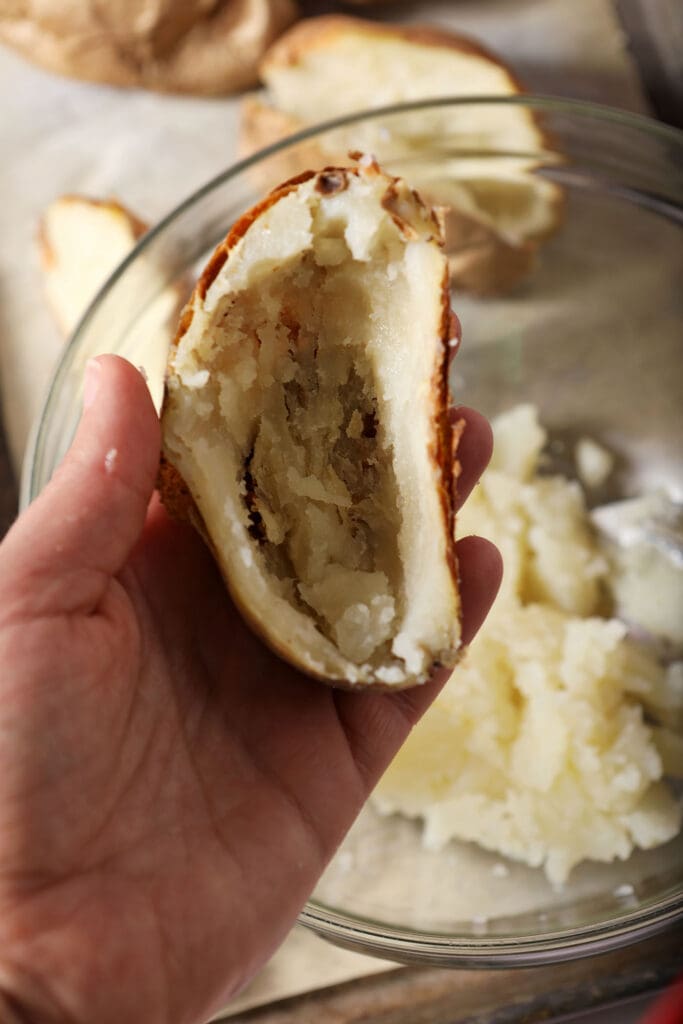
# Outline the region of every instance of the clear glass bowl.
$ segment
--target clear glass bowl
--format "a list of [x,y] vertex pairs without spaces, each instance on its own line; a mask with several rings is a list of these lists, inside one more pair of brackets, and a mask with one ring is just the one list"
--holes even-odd
[[[273,184],[310,157],[311,145],[377,137],[400,138],[420,127],[419,164],[439,177],[446,166],[473,164],[488,178],[520,165],[558,184],[564,192],[563,224],[542,246],[535,270],[506,297],[479,299],[456,293],[452,301],[463,325],[463,346],[454,365],[452,385],[457,401],[473,405],[491,416],[521,401],[533,401],[551,435],[565,440],[585,434],[602,441],[617,454],[619,493],[626,495],[662,486],[683,495],[683,335],[681,330],[683,249],[683,135],[647,119],[584,103],[530,98],[481,98],[412,104],[355,116],[307,131],[235,165],[184,202],[141,241],[97,296],[67,347],[54,378],[25,466],[21,500],[26,504],[42,489],[68,446],[80,414],[82,372],[85,361],[99,352],[117,352],[146,367],[157,399],[161,393],[164,359],[173,321],[199,267],[236,218]],[[561,891],[554,890],[540,872],[508,861],[504,870],[491,870],[502,858],[467,844],[453,843],[439,854],[422,849],[418,825],[398,818],[382,819],[368,806],[300,917],[302,922],[338,944],[399,961],[470,967],[528,965],[601,952],[643,937],[683,917],[683,837],[614,865],[584,864]],[[513,105],[532,110],[546,134],[533,148],[502,137],[499,125]],[[417,152],[397,149],[383,164],[410,179]]]

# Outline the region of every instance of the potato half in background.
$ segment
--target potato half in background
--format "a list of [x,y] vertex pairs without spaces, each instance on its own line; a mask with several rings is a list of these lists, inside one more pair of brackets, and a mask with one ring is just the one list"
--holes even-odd
[[460,644],[460,606],[454,543],[455,437],[449,421],[447,380],[451,318],[440,226],[435,216],[402,181],[384,175],[373,161],[363,160],[359,167],[310,172],[281,186],[239,220],[210,260],[183,315],[170,356],[163,412],[163,457],[159,488],[169,511],[192,520],[210,544],[234,600],[251,626],[286,660],[313,676],[342,687],[401,688],[426,681],[436,666],[455,664]]
[[88,306],[108,277],[149,227],[131,211],[115,199],[95,199],[79,195],[65,195],[57,198],[44,210],[39,229],[39,248],[45,293],[62,335],[70,335]]
[[107,4],[48,2],[37,3],[32,0],[0,0],[0,41],[15,48],[28,59],[59,74],[113,85],[194,94],[228,94],[256,83],[256,66],[265,49],[299,13],[295,0],[171,0],[107,0]]
[[[63,336],[67,339],[76,328],[86,310],[108,278],[147,230],[145,222],[116,199],[99,199],[78,195],[67,195],[56,198],[45,210],[39,226],[38,243],[44,290],[48,303]],[[167,269],[160,260],[143,254],[127,272],[125,288],[118,287],[117,317],[111,310],[97,348],[88,351],[88,357],[114,350],[120,337],[120,324],[128,322],[131,309],[139,308],[144,297],[146,310],[130,330],[125,354],[146,371],[155,405],[159,410],[163,393],[163,378],[169,347],[175,332],[178,316],[193,286],[189,280],[169,286]]]
[[[557,229],[562,216],[563,194],[557,185],[536,173],[541,153],[544,164],[558,162],[534,114],[520,105],[434,109],[370,124],[353,125],[282,155],[279,174],[296,174],[304,168],[342,160],[350,149],[373,153],[381,163],[407,179],[430,203],[446,208],[446,244],[454,286],[480,296],[509,291],[531,271],[540,243]],[[266,92],[248,97],[243,101],[240,148],[245,156],[310,124],[366,109],[422,99],[477,96],[515,97],[523,93],[523,86],[504,63],[474,41],[429,26],[398,26],[333,15],[300,21],[274,43],[259,65]]]

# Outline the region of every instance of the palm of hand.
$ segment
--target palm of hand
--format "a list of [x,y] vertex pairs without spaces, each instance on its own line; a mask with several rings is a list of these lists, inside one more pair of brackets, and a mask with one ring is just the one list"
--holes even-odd
[[[23,720],[38,748],[30,770],[0,802],[0,831],[16,833],[13,865],[5,863],[4,921],[30,919],[36,938],[30,960],[48,958],[64,981],[98,947],[99,970],[88,970],[93,982],[116,963],[132,981],[111,1019],[133,1020],[147,1002],[151,1020],[160,993],[175,992],[172,1020],[178,1020],[181,978],[171,976],[176,965],[192,964],[210,992],[217,976],[232,964],[230,987],[237,987],[263,960],[262,931],[277,945],[365,796],[369,782],[357,768],[338,711],[339,695],[299,676],[262,648],[237,617],[199,540],[157,509],[142,547],[118,580],[112,580],[92,615],[37,622],[22,640],[47,661],[36,666],[35,687],[51,677],[49,701],[24,686],[1,714],[4,721]],[[107,1020],[104,1007],[96,1012],[98,990],[82,991],[89,979],[78,979],[85,1019]],[[12,744],[0,754],[0,772],[7,774],[14,759]],[[61,926],[78,909],[71,934]],[[59,923],[57,950],[49,933]],[[22,807],[21,821],[14,823],[15,808]],[[130,925],[120,930],[122,914]]]
[[391,696],[337,693],[304,678],[268,652],[241,623],[202,544],[190,530],[171,522],[153,502],[142,536],[118,573],[65,574],[50,584],[49,613],[9,616],[0,633],[0,665],[20,666],[13,679],[0,679],[0,875],[0,948],[6,943],[25,987],[35,988],[34,965],[45,965],[50,978],[49,1005],[71,1021],[193,1021],[248,978],[281,940],[370,789],[438,685]]

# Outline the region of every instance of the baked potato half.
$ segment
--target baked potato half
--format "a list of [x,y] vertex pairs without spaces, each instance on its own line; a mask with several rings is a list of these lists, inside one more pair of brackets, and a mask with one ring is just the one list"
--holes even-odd
[[164,440],[159,492],[172,514],[190,519],[209,543],[232,596],[247,621],[277,653],[308,674],[336,686],[398,689],[427,681],[437,666],[453,666],[460,647],[460,604],[454,538],[457,429],[450,425],[446,369],[454,346],[440,220],[401,180],[386,176],[372,160],[363,158],[358,167],[309,172],[280,186],[240,219],[212,256],[185,311],[170,355],[162,422]]

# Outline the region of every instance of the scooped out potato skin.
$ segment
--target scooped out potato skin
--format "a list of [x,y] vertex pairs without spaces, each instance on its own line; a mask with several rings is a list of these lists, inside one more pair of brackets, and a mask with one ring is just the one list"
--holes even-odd
[[454,535],[458,427],[451,426],[447,381],[449,360],[457,345],[449,303],[448,276],[439,220],[402,181],[384,175],[373,161],[362,159],[359,166],[304,173],[277,188],[241,217],[212,255],[181,318],[168,363],[159,490],[170,514],[191,521],[210,546],[232,597],[247,623],[275,652],[305,673],[337,687],[397,690],[427,681],[437,667],[454,665],[460,650],[460,605]]

